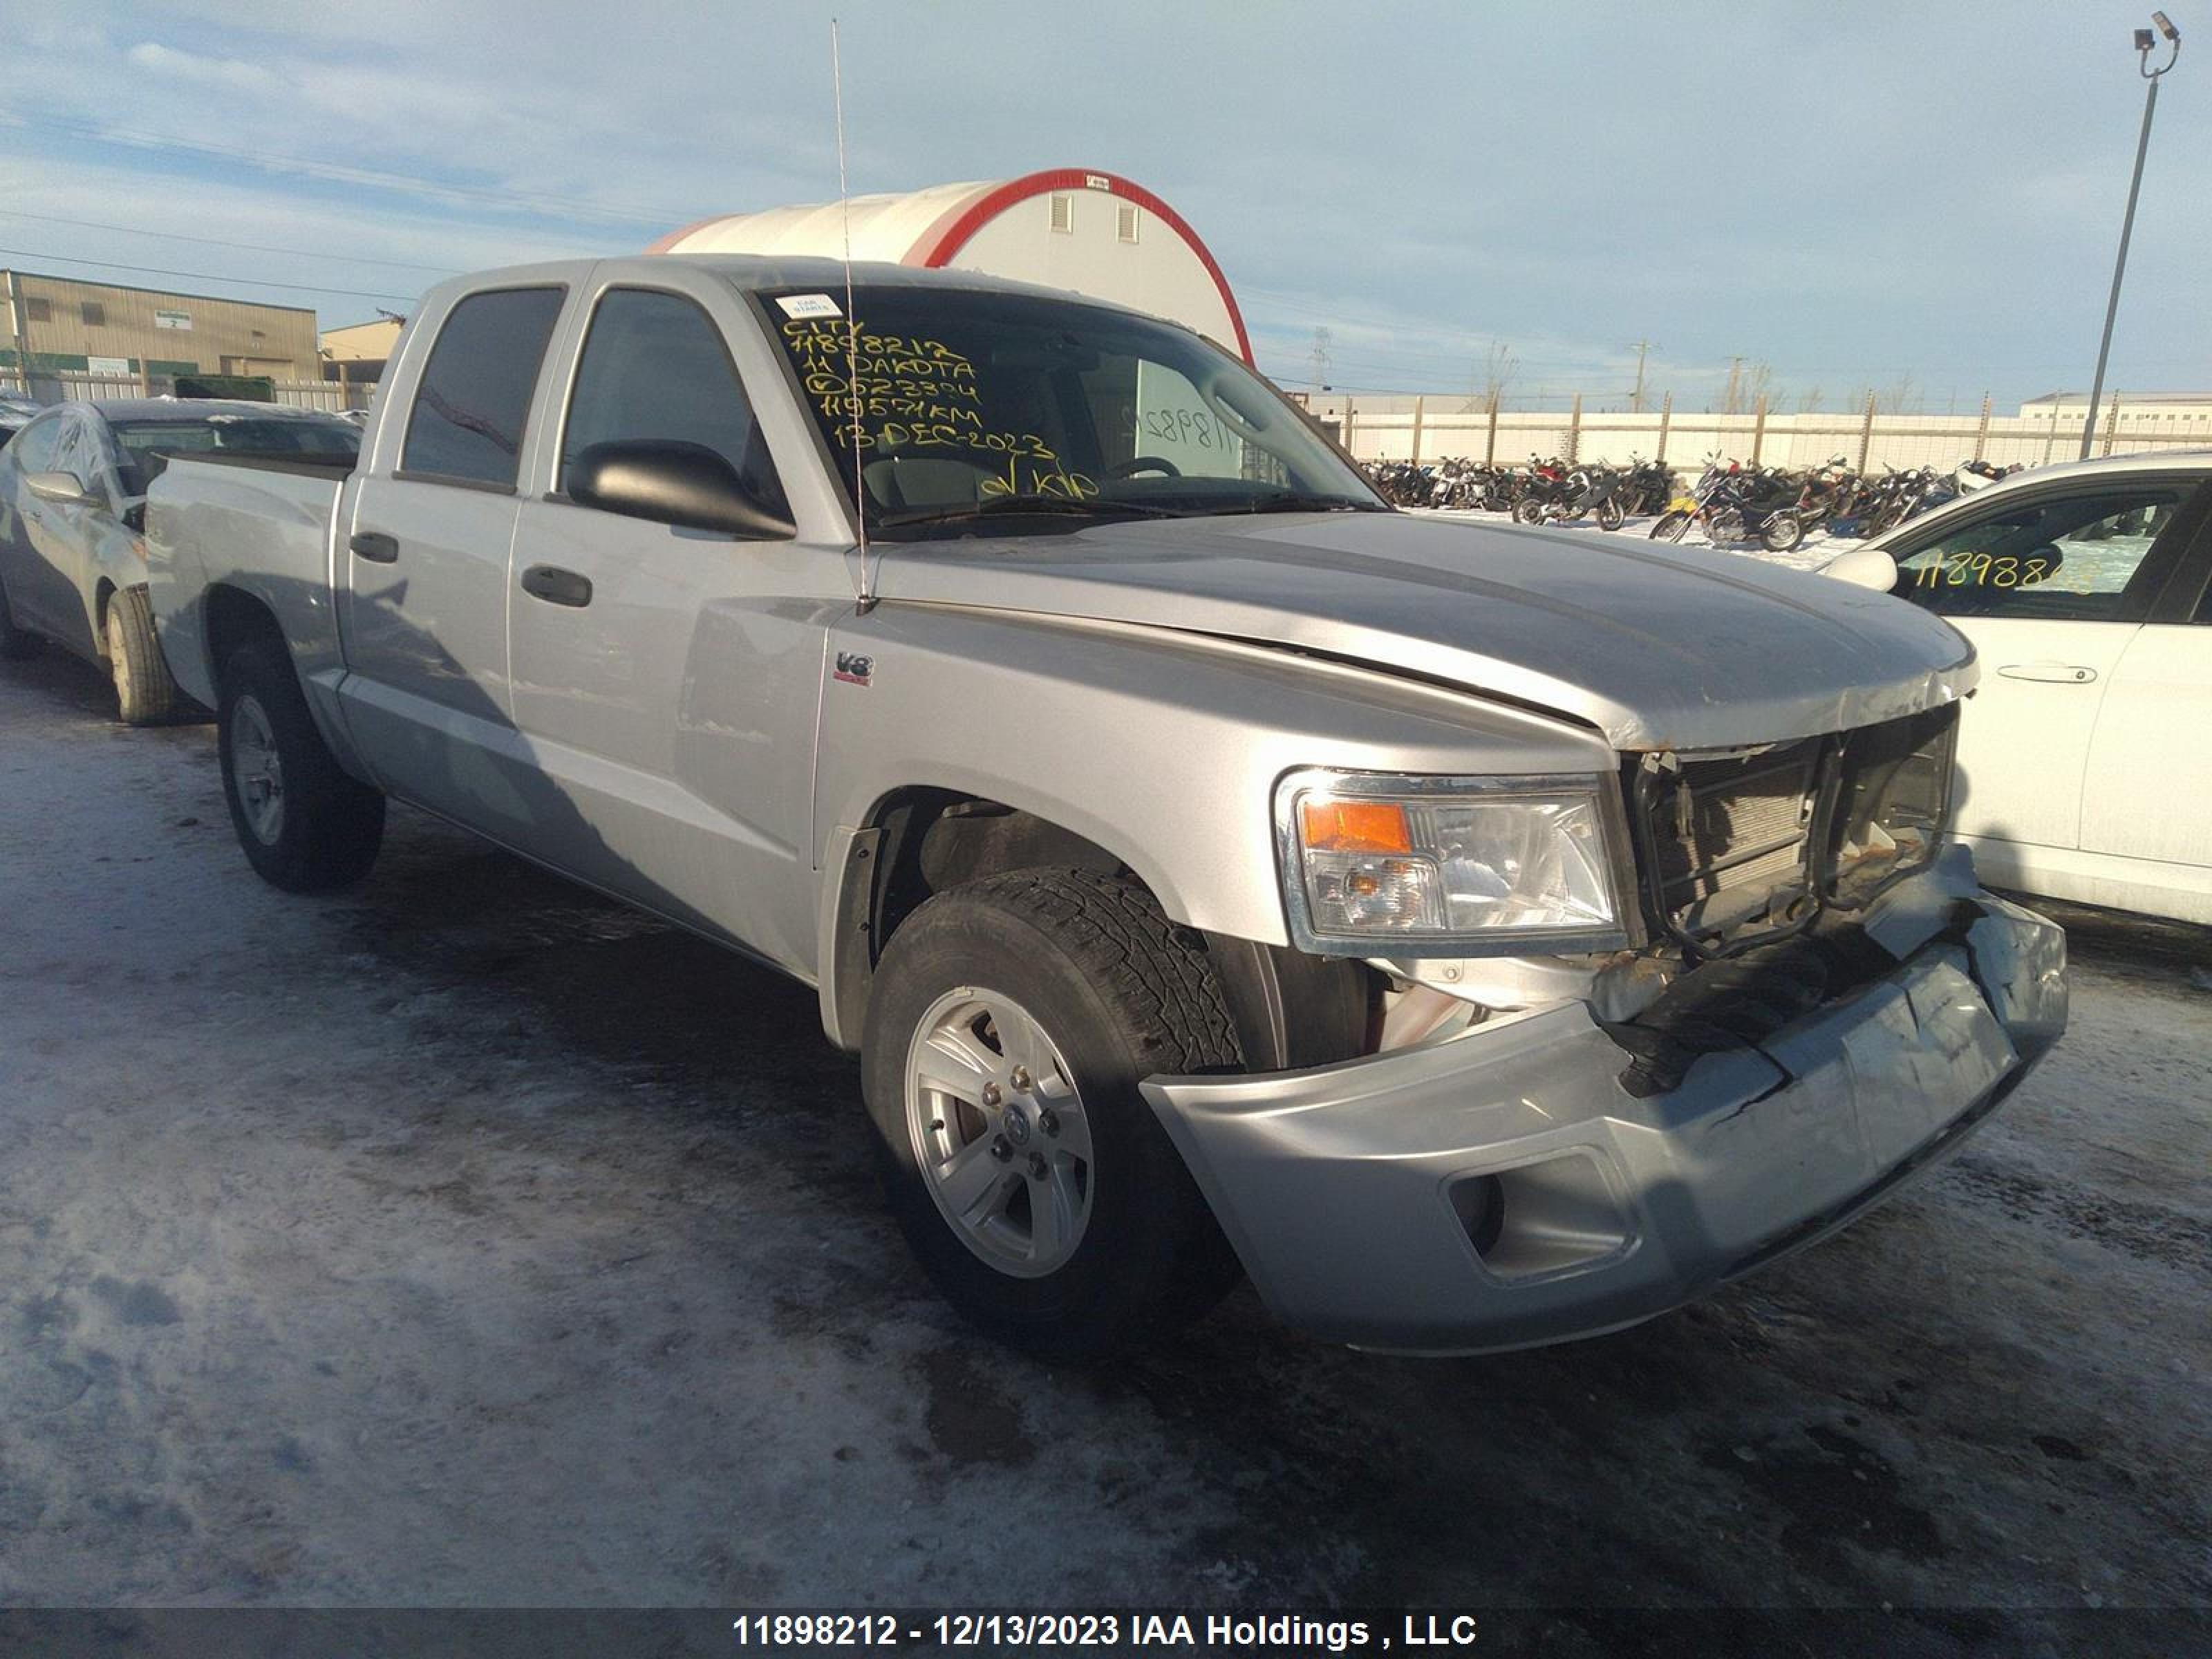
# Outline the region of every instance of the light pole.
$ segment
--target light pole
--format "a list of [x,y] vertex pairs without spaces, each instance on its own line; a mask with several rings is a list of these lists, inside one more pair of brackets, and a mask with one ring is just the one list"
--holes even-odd
[[2134,42],[2139,55],[2139,72],[2148,83],[2146,102],[2098,360],[2083,431],[2080,459],[2087,460],[2090,456],[2129,245],[2160,77],[2172,67],[2179,57],[2179,32],[2162,11],[2153,13],[2153,25],[2172,47],[2166,63],[2155,70],[2148,67],[2148,58],[2156,43],[2152,28],[2134,30]]

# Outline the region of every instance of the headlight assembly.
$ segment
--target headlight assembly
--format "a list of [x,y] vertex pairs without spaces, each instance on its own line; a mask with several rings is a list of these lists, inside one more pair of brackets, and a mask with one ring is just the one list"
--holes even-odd
[[1300,948],[1323,954],[1440,957],[1603,951],[1631,945],[1638,929],[1626,879],[1626,840],[1615,781],[1605,776],[1426,777],[1312,769],[1290,773],[1278,786],[1276,817],[1291,934]]

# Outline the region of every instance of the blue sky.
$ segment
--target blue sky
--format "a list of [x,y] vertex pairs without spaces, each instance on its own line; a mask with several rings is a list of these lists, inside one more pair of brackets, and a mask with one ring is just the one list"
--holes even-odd
[[[852,176],[856,193],[1080,164],[1122,173],[1165,196],[1208,240],[1243,302],[1263,368],[1303,386],[1315,328],[1328,328],[1335,385],[1464,393],[1494,342],[1518,361],[1511,395],[1620,397],[1632,376],[1632,342],[1651,340],[1650,383],[1694,405],[1711,398],[1734,355],[1765,365],[1784,404],[1911,379],[1932,413],[2088,382],[2142,101],[2129,37],[2151,6],[2084,0],[1632,4],[984,3],[719,3],[383,0],[374,5],[75,3],[11,20],[9,73],[0,82],[0,264],[316,306],[325,326],[373,316],[453,270],[559,254],[626,250],[704,215],[835,196],[827,19],[842,18]],[[2171,0],[2185,52],[2162,89],[2109,382],[2124,389],[2212,389],[2212,3]]]

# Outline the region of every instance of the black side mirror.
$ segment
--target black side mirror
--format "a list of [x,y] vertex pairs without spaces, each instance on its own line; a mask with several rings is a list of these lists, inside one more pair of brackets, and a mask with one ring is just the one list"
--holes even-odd
[[579,504],[617,514],[755,539],[786,538],[796,532],[792,519],[760,503],[725,457],[703,446],[678,441],[641,440],[604,442],[587,447],[568,465],[567,494]]

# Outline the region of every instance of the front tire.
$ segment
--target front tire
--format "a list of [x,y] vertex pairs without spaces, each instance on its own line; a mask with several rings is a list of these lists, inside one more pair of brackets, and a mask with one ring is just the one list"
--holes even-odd
[[221,675],[218,719],[219,752],[226,798],[236,835],[249,862],[262,878],[287,891],[312,892],[343,886],[364,877],[378,855],[386,805],[383,795],[343,773],[315,726],[288,655],[270,642],[243,645],[229,657]]
[[1601,530],[1607,532],[1618,531],[1625,522],[1626,513],[1621,503],[1616,500],[1609,498],[1598,503],[1595,511],[1595,522]]
[[1237,1263],[1182,1159],[1137,1085],[1148,1075],[1234,1069],[1241,1060],[1231,1018],[1198,935],[1170,923],[1141,886],[1092,872],[1036,868],[990,878],[931,897],[895,933],[879,964],[863,1048],[864,1089],[884,1158],[891,1206],[911,1247],[940,1291],[965,1318],[1002,1341],[1048,1359],[1080,1360],[1133,1345],[1206,1309],[1236,1280]]
[[1530,526],[1540,526],[1546,518],[1543,502],[1534,499],[1525,499],[1515,504],[1511,515],[1516,522]]
[[1674,510],[1662,514],[1653,524],[1649,532],[1650,538],[1675,542],[1680,542],[1689,527],[1692,515],[1687,512]]
[[1765,520],[1759,532],[1760,544],[1769,552],[1781,554],[1793,550],[1803,541],[1806,532],[1804,522],[1795,514],[1784,512],[1774,514]]
[[105,626],[109,666],[122,722],[133,726],[154,725],[173,718],[180,694],[158,647],[147,589],[136,586],[114,592],[108,599]]

